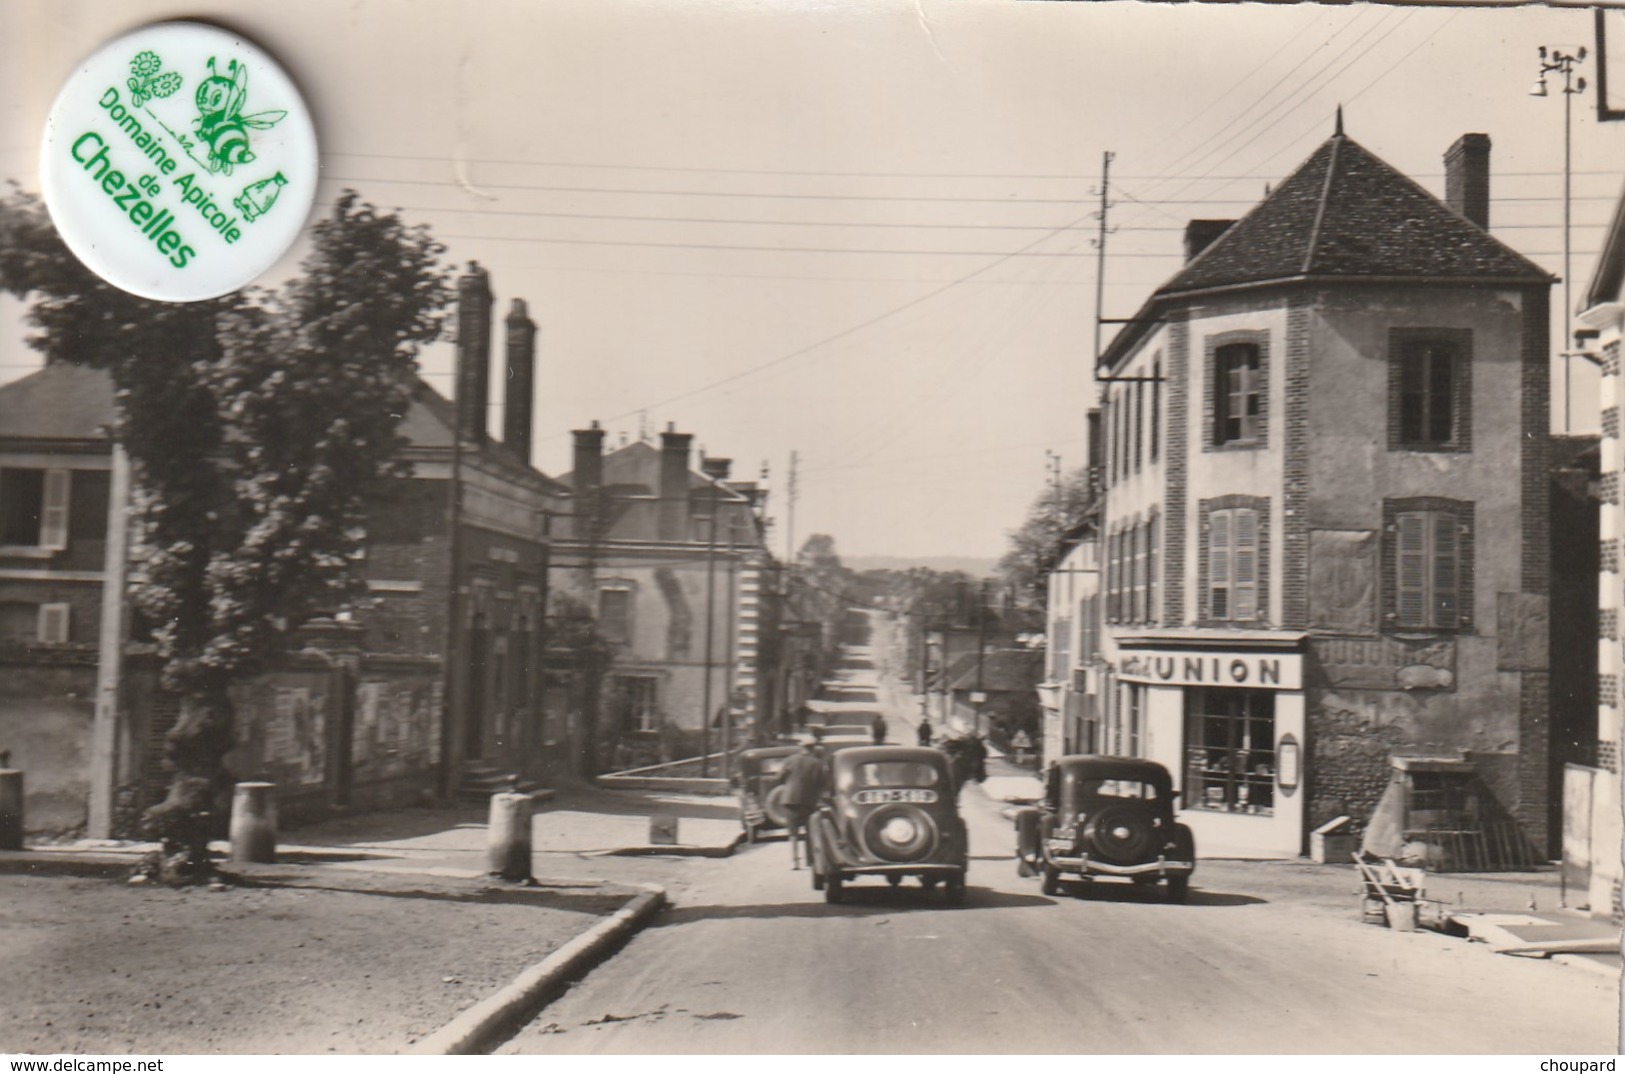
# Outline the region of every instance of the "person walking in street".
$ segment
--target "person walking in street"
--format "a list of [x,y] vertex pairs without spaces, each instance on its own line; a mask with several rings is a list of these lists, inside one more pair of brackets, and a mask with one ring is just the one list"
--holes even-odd
[[883,715],[877,714],[874,719],[872,725],[872,732],[873,740],[876,745],[884,744],[886,740],[887,729],[887,725]]
[[933,730],[928,718],[922,718],[917,729],[917,740],[920,747],[931,747],[933,740]]
[[[783,804],[788,815],[788,829],[793,869],[800,870],[807,823],[823,796],[827,779],[824,761],[818,753],[817,737],[810,735],[802,739],[800,751],[789,758],[781,771],[777,783],[784,788]],[[807,863],[811,864],[809,847]]]

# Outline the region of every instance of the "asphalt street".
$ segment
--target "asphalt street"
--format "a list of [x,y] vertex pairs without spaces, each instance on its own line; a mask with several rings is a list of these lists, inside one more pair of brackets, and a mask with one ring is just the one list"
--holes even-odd
[[[499,1052],[529,1054],[594,1053],[1601,1053],[1616,1048],[1618,988],[1606,978],[1551,963],[1491,955],[1483,947],[1431,933],[1390,931],[1360,923],[1354,896],[1329,902],[1291,886],[1291,865],[1205,861],[1197,872],[1189,905],[1168,905],[1154,895],[1114,887],[1050,898],[1015,871],[1012,828],[999,803],[972,786],[962,796],[973,853],[966,906],[947,908],[940,893],[868,879],[851,886],[843,905],[827,905],[805,871],[793,871],[782,840],[742,848],[733,858],[684,862],[667,881],[674,906],[610,960],[552,1003]],[[886,711],[895,739],[907,729],[902,711]],[[880,689],[875,705],[891,710],[896,696]],[[847,684],[858,689],[875,673],[860,671]]]

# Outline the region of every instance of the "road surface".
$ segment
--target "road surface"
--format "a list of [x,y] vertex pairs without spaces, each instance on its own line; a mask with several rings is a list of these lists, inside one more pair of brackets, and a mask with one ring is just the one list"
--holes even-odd
[[[733,858],[675,863],[669,885],[675,906],[498,1050],[504,1053],[955,1053],[972,1052],[1195,1053],[1601,1053],[1616,1049],[1617,983],[1572,967],[1491,954],[1481,946],[1427,932],[1403,933],[1361,924],[1353,885],[1329,891],[1326,871],[1291,863],[1204,862],[1186,906],[1120,888],[1049,898],[1015,871],[1010,823],[978,787],[962,796],[973,851],[966,906],[947,908],[941,893],[865,879],[849,887],[845,904],[827,905],[805,871],[791,872],[788,847],[780,840],[743,848]],[[862,651],[847,685],[876,685]],[[894,741],[911,732],[899,711],[886,711]],[[892,708],[891,692],[880,689],[870,707]]]

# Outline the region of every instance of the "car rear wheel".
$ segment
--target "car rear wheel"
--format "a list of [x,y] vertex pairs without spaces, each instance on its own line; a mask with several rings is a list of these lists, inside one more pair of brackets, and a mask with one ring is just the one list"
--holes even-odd
[[946,880],[945,887],[945,900],[950,905],[961,905],[965,902],[966,890],[966,881],[963,873],[950,875]]
[[1048,896],[1054,896],[1060,894],[1060,874],[1058,869],[1052,864],[1046,860],[1042,866],[1042,874],[1041,889],[1042,893]]
[[825,894],[826,902],[832,904],[842,903],[844,896],[844,878],[837,872],[831,872],[825,879]]
[[1166,882],[1167,888],[1167,898],[1170,903],[1182,904],[1187,901],[1189,890],[1189,877],[1184,875],[1168,877]]
[[786,787],[782,785],[772,788],[763,801],[763,810],[771,821],[779,827],[788,827],[790,820],[790,812],[785,802],[785,798],[788,792]]

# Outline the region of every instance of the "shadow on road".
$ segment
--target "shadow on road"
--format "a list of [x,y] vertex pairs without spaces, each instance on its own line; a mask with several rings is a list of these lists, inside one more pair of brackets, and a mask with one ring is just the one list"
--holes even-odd
[[[1137,903],[1167,903],[1161,887],[1140,888],[1129,884],[1105,882],[1068,882],[1062,881],[1062,894],[1083,901]],[[1207,890],[1194,887],[1190,890],[1186,905],[1199,906],[1242,906],[1268,903],[1267,899],[1245,894]]]
[[968,888],[965,903],[958,907],[946,906],[940,887],[929,892],[912,883],[894,888],[885,884],[849,884],[842,904],[827,904],[820,893],[809,891],[806,901],[774,904],[677,906],[664,912],[652,927],[664,927],[706,920],[799,918],[818,918],[838,916],[867,916],[915,911],[949,910],[954,911],[1054,905],[1058,900],[1036,894],[1018,893],[972,886]]

